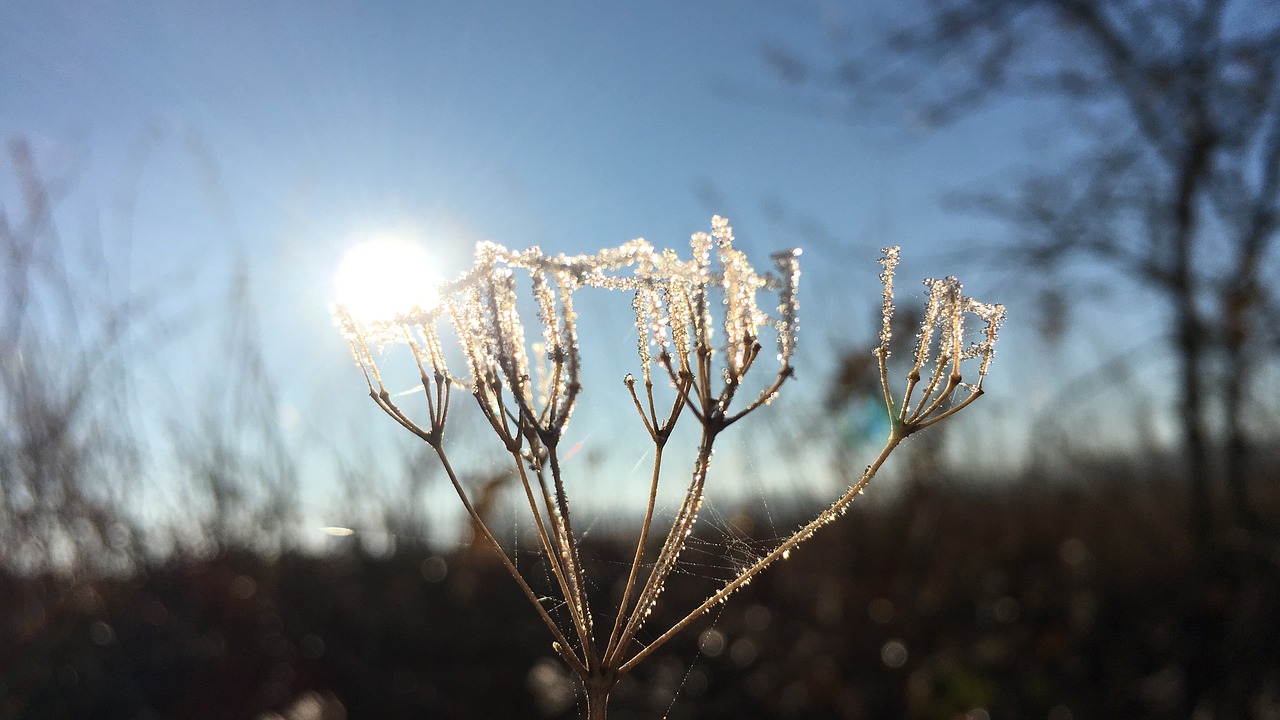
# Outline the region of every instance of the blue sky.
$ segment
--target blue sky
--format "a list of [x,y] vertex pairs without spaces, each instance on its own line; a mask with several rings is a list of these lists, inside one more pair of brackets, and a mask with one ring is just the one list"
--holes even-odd
[[[64,235],[95,225],[116,273],[135,293],[179,277],[185,289],[215,311],[235,257],[244,257],[251,271],[269,362],[291,416],[329,429],[380,424],[328,315],[332,276],[346,248],[386,230],[407,234],[438,255],[446,278],[465,268],[477,239],[568,252],[590,251],[642,236],[659,245],[684,247],[690,232],[707,228],[712,213],[729,215],[744,248],[762,263],[772,250],[808,242],[800,231],[761,210],[771,200],[826,226],[836,241],[805,254],[802,351],[826,357],[828,345],[871,336],[878,293],[874,261],[881,244],[903,244],[905,279],[960,272],[983,300],[986,277],[936,260],[979,226],[941,211],[937,201],[946,191],[996,180],[1026,156],[1026,117],[980,115],[943,133],[921,135],[881,118],[852,128],[787,105],[760,54],[765,43],[780,41],[823,51],[820,7],[756,2],[563,3],[101,2],[10,2],[0,8],[0,136],[30,138],[47,173],[74,178],[60,215]],[[995,372],[1013,375],[1021,351],[1016,337],[1006,340]],[[0,198],[14,203],[13,175],[0,163]],[[853,29],[871,32],[875,18],[849,17]]]

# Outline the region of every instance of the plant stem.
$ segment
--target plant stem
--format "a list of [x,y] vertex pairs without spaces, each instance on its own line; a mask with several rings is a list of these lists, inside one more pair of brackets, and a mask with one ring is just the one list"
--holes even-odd
[[587,672],[586,666],[583,660],[577,657],[568,641],[505,551],[484,522],[467,495],[440,444],[432,445],[449,479],[472,521],[474,526],[487,541],[497,554],[504,566],[515,580],[547,626],[555,639],[553,647],[561,657],[573,670],[581,675]]
[[585,693],[585,712],[584,716],[586,720],[606,720],[609,696],[614,685],[614,681],[605,677],[594,676],[583,678]]
[[[560,555],[556,550],[548,533],[522,459],[518,453],[512,453],[516,469],[521,480],[546,558],[563,596],[567,599],[571,597],[570,581],[562,564]],[[575,612],[573,603],[568,603],[570,614],[577,632],[585,647],[585,639],[588,635],[588,630],[579,613]],[[551,512],[549,522],[555,523],[555,514]]]
[[593,621],[582,573],[582,567],[576,538],[573,531],[567,498],[559,464],[558,451],[556,445],[548,444],[550,466],[556,493],[556,497],[561,514],[558,521],[553,517],[553,525],[557,522],[562,526],[556,530],[564,534],[564,547],[561,548],[562,560],[570,580],[570,590],[574,591],[574,596],[565,598],[576,621],[582,625],[581,637],[583,657],[589,670],[593,669],[598,657],[595,647]]
[[619,659],[624,656],[632,641],[643,625],[663,588],[667,578],[674,568],[696,521],[702,504],[703,490],[709,470],[716,433],[704,425],[703,434],[688,491],[639,596],[615,645],[605,656],[605,667],[614,667]]
[[839,516],[861,492],[905,436],[896,430],[891,435],[885,446],[872,464],[868,466],[857,482],[829,507],[772,551],[723,587],[673,626],[627,661],[617,668],[619,674],[625,673],[708,610],[748,583],[757,574],[778,559],[787,555],[794,548],[809,538],[819,529]]
[[655,447],[655,454],[648,503],[628,578],[618,611],[614,626],[606,648],[606,657],[612,655],[617,645],[619,635],[622,630],[640,566],[643,560],[645,547],[651,526],[656,503],[656,498],[660,476],[664,446],[658,443]]

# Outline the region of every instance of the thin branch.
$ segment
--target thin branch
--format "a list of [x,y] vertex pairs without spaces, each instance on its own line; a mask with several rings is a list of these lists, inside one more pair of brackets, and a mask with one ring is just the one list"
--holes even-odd
[[820,529],[840,516],[861,492],[905,436],[894,431],[875,460],[852,486],[826,510],[798,530],[772,551],[742,572],[656,639],[644,647],[618,668],[619,674],[627,672],[702,615],[716,605],[723,602],[733,593],[750,582],[756,575],[778,559],[788,557],[793,549],[812,536]]
[[550,616],[534,592],[473,506],[450,463],[442,445],[433,446],[450,481],[474,525],[497,553],[504,566],[520,587],[554,637],[553,647],[561,657],[574,671],[582,676],[586,676],[588,670],[582,659],[578,657],[556,623]]
[[659,483],[663,451],[663,444],[655,444],[655,455],[646,512],[642,523],[635,553],[610,637],[606,646],[606,658],[614,655],[632,594],[642,560],[656,505],[656,499]]

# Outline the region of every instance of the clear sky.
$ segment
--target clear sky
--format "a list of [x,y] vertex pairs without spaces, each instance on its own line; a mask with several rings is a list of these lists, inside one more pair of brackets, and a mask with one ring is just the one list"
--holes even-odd
[[[586,252],[642,236],[661,246],[685,247],[690,232],[707,228],[713,212],[730,216],[744,249],[763,264],[770,251],[814,240],[764,208],[780,201],[795,218],[812,218],[832,233],[805,256],[801,355],[873,334],[878,247],[891,242],[904,245],[903,279],[967,271],[970,288],[984,300],[984,277],[937,259],[972,228],[941,210],[937,201],[948,190],[994,179],[1026,152],[1026,128],[979,117],[944,133],[921,135],[882,120],[852,128],[788,105],[762,57],[763,46],[776,40],[822,50],[822,7],[746,1],[697,3],[295,2],[95,1],[0,3],[0,136],[30,138],[45,173],[73,180],[60,208],[62,231],[73,238],[95,225],[115,271],[136,293],[180,277],[190,294],[216,311],[235,258],[244,257],[251,271],[269,366],[278,379],[289,425],[395,430],[362,396],[362,384],[328,315],[334,272],[345,251],[362,239],[392,231],[409,237],[439,258],[441,276],[450,277],[469,264],[470,248],[479,239],[566,252]],[[0,162],[0,190],[8,208],[17,202],[12,173]],[[996,371],[1014,373],[1018,339],[1007,339]],[[872,31],[875,18],[845,17],[854,31]]]

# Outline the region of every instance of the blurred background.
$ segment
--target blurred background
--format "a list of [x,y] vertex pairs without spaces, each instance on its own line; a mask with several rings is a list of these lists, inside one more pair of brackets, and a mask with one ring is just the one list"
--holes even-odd
[[[761,267],[774,249],[803,247],[798,375],[777,401],[725,436],[710,479],[708,510],[657,612],[674,620],[841,492],[874,456],[885,434],[871,353],[879,320],[878,250],[898,243],[900,339],[925,299],[916,278],[958,274],[973,296],[1011,309],[983,399],[900,449],[851,512],[638,668],[615,691],[615,718],[1280,718],[1280,257],[1280,12],[1263,0],[965,0],[521,6],[507,3],[95,2],[0,3],[0,718],[575,718],[575,685],[518,589],[484,547],[474,548],[457,499],[423,447],[377,411],[328,312],[343,259],[369,242],[410,243],[426,253],[440,279],[461,273],[477,240],[576,254],[639,238],[679,250],[718,213],[731,218],[741,247]],[[583,313],[585,384],[565,471],[599,593],[618,589],[645,503],[648,450],[620,379],[637,365],[629,299],[603,296]],[[537,567],[521,497],[494,458],[494,441],[459,401],[451,419],[453,458],[518,560]],[[671,520],[686,478],[672,466],[658,519]]]

